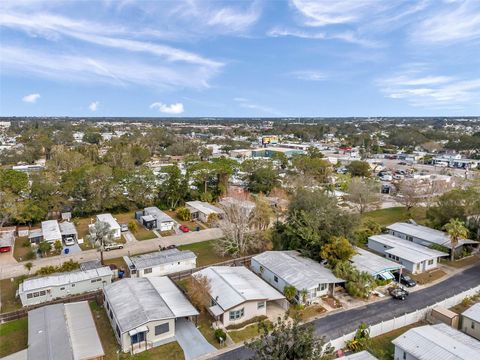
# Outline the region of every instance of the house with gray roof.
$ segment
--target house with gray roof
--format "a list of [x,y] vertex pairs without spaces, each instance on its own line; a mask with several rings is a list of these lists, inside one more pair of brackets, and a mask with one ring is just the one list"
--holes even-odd
[[173,230],[176,223],[170,216],[156,207],[148,207],[144,209],[143,214],[140,218],[141,223],[148,229],[152,230],[165,231],[169,231]]
[[441,324],[421,326],[410,329],[392,341],[395,347],[394,359],[421,360],[468,360],[477,359],[480,352],[480,341],[477,340],[445,324]]
[[461,330],[465,333],[479,340],[480,340],[480,303],[476,303],[466,310],[461,314]]
[[226,327],[230,325],[239,324],[258,316],[267,316],[270,307],[279,307],[284,310],[288,309],[288,302],[283,294],[272,287],[244,266],[231,267],[227,266],[212,266],[201,270],[193,274],[194,279],[200,276],[206,277],[209,281],[210,289],[209,293],[212,305],[208,309],[212,316],[222,325]]
[[363,351],[357,352],[352,354],[341,357],[341,360],[379,360],[369,352],[365,350]]
[[176,248],[166,250],[135,256],[125,256],[124,258],[129,268],[131,277],[141,277],[162,276],[177,272],[196,268],[196,260],[197,256],[190,250],[184,250],[182,251]]
[[28,339],[27,360],[87,360],[102,359],[105,355],[88,303],[85,301],[72,303],[48,305],[32,310],[28,312]]
[[128,278],[115,282],[104,288],[104,295],[105,299],[104,306],[119,344],[123,352],[137,353],[175,340],[175,332],[177,321],[197,316],[199,313],[187,299],[177,286],[167,277],[135,278]]
[[397,263],[366,250],[362,249],[358,247],[355,247],[356,254],[350,259],[351,264],[360,272],[366,272],[376,278],[384,280],[394,280],[393,272],[403,269],[403,265]]
[[199,201],[190,201],[186,203],[186,207],[190,212],[193,220],[199,220],[205,223],[209,222],[209,219],[213,213],[216,217],[221,217],[223,213],[223,210],[207,202]]
[[426,247],[404,239],[387,234],[383,234],[368,237],[368,248],[384,256],[389,259],[402,264],[406,270],[413,274],[421,273],[427,271],[437,268],[439,258],[444,257],[449,257],[448,253],[443,252]]
[[57,220],[49,220],[41,222],[41,225],[43,240],[47,242],[54,243],[58,240],[59,241],[63,240],[62,239],[62,238],[58,222]]
[[[283,294],[285,286],[293,286],[297,291],[295,298],[297,303],[313,303],[318,302],[320,297],[333,292],[336,284],[345,282],[345,280],[335,277],[331,271],[318,262],[303,256],[296,251],[267,251],[255,256],[251,260],[251,270]],[[301,293],[306,290],[305,300]]]
[[96,215],[96,219],[97,221],[106,223],[109,225],[110,229],[113,233],[113,237],[116,239],[120,239],[121,237],[121,228],[116,219],[110,213],[106,213],[104,214],[100,214]]
[[73,223],[68,221],[64,221],[64,222],[59,223],[60,232],[63,240],[70,237],[74,239],[75,240],[77,240],[78,234],[74,224]]

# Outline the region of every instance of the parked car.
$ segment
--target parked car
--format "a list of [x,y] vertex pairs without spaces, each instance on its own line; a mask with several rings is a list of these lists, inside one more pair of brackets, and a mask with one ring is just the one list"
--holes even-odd
[[[407,275],[402,273],[401,275],[401,277],[399,272],[392,273],[394,274],[395,280],[401,284],[405,285],[408,287],[413,287],[417,285],[416,281],[411,278],[411,277]],[[400,277],[400,281],[399,279]]]
[[408,291],[403,288],[399,286],[397,287],[391,287],[388,289],[389,293],[394,299],[405,300],[409,294]]
[[392,175],[387,174],[383,174],[385,175],[380,176],[380,180],[383,181],[392,181],[393,179]]
[[184,233],[186,233],[190,231],[190,230],[187,226],[182,224],[182,225],[179,226],[179,229]]
[[125,232],[129,231],[128,224],[120,224],[120,226],[121,232]]
[[402,161],[397,164],[401,165],[407,165],[407,163],[403,161]]
[[104,247],[105,251],[108,251],[118,249],[123,249],[123,244],[116,243],[112,243],[110,244],[106,244]]
[[66,246],[71,246],[75,245],[75,240],[73,236],[69,236],[64,239],[64,242]]

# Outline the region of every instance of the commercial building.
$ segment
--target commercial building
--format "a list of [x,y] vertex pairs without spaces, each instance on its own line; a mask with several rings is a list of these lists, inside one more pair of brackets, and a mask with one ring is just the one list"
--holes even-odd
[[192,251],[188,250],[181,251],[175,248],[131,257],[124,257],[130,271],[131,277],[141,277],[162,276],[181,271],[192,269],[196,267],[196,259],[197,257]]
[[[311,303],[318,302],[320,297],[329,294],[333,294],[334,289],[336,284],[346,282],[334,276],[331,271],[319,263],[311,259],[302,256],[296,251],[267,251],[255,256],[251,260],[251,270],[283,294],[285,286],[293,286],[296,290],[295,300],[299,303]],[[306,291],[305,298],[301,295],[303,291]]]

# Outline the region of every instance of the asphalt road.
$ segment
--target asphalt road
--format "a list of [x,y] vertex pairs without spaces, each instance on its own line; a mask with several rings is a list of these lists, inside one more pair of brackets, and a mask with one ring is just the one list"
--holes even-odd
[[[441,282],[425,289],[411,293],[407,300],[403,301],[397,300],[390,298],[358,308],[333,314],[311,322],[313,323],[317,335],[323,336],[327,339],[334,339],[354,331],[359,326],[362,321],[367,323],[367,325],[371,325],[397,317],[402,315],[431,305],[462,292],[467,290],[480,284],[480,265],[476,265]],[[252,351],[243,347],[241,347],[216,357],[214,359],[242,360],[247,359],[253,355]]]

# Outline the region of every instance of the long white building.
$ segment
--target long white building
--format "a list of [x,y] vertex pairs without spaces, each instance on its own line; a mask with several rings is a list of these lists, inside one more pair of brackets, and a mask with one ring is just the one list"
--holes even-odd
[[172,249],[145,254],[136,256],[124,257],[125,261],[129,266],[131,277],[141,277],[162,276],[181,271],[192,269],[196,267],[196,259],[197,257],[192,251],[188,250],[181,251],[176,248]]

